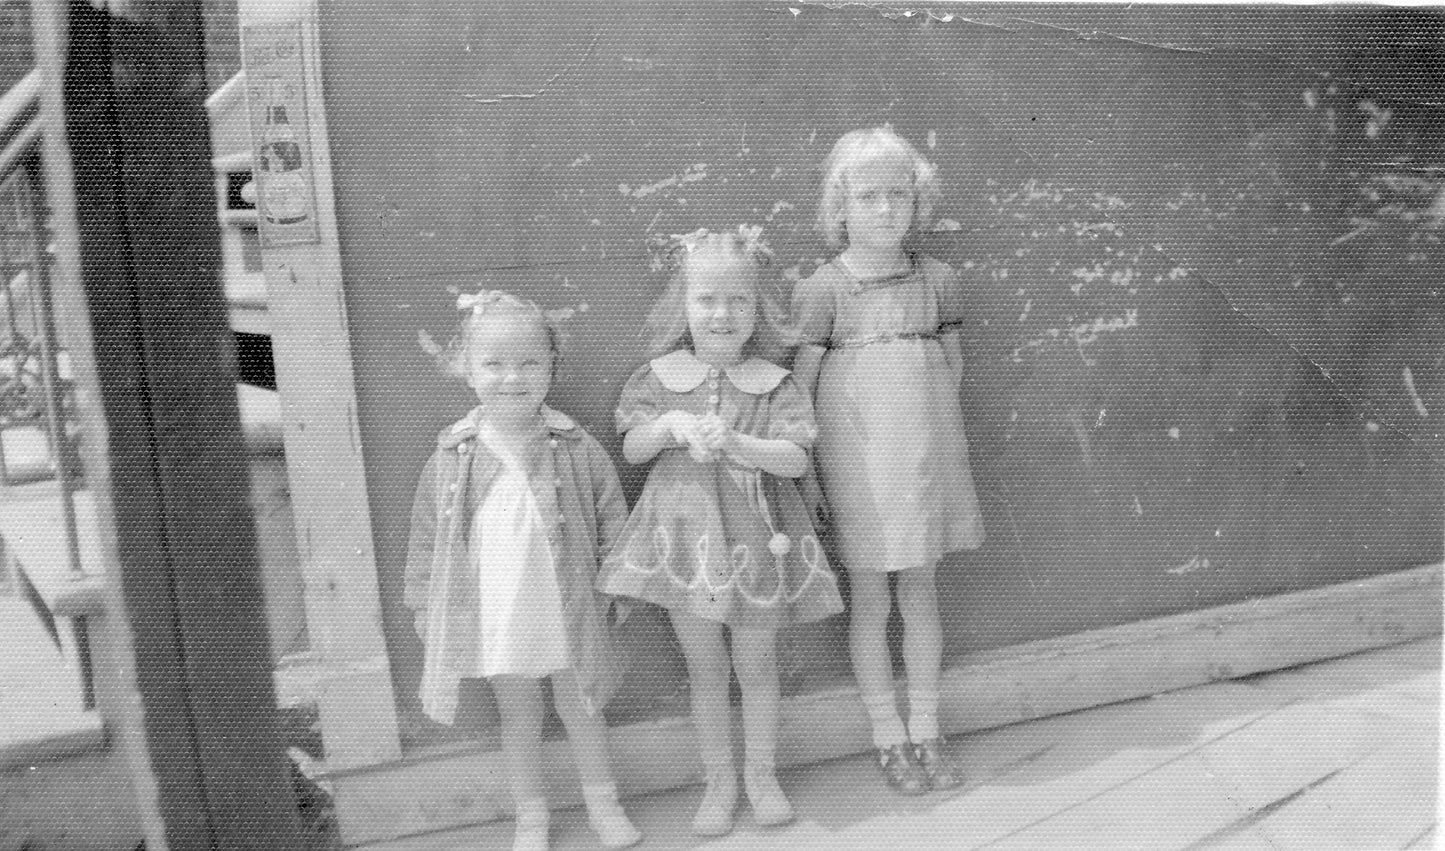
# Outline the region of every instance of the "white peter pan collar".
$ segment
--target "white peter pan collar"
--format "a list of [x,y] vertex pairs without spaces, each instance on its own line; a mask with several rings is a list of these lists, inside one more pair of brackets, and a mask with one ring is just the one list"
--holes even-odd
[[[652,370],[666,390],[677,393],[686,393],[695,389],[705,381],[714,368],[697,358],[692,352],[685,349],[679,349],[649,362]],[[721,370],[732,385],[742,392],[752,395],[763,395],[775,389],[791,371],[760,358],[749,358]]]

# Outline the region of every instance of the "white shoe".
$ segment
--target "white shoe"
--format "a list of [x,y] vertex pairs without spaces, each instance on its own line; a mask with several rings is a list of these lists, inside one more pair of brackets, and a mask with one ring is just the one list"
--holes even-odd
[[641,840],[641,833],[631,821],[617,799],[615,785],[605,789],[593,790],[584,789],[584,797],[588,812],[590,825],[604,847],[611,849],[619,849],[633,846]]
[[513,851],[549,851],[550,815],[545,803],[538,804],[518,805],[516,815]]
[[775,826],[791,822],[795,815],[792,807],[787,799],[776,778],[773,767],[769,765],[746,765],[744,771],[744,781],[747,795],[753,810],[756,822],[761,826]]
[[736,775],[731,765],[724,767],[706,769],[706,789],[692,824],[692,831],[699,836],[719,836],[728,833],[732,828],[738,792]]

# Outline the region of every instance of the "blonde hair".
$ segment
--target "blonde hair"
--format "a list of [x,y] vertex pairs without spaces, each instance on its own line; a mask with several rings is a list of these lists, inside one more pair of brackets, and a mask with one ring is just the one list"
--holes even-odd
[[942,193],[936,167],[909,142],[886,126],[850,131],[837,140],[823,165],[824,174],[817,216],[818,226],[829,246],[836,248],[844,248],[848,243],[845,215],[848,194],[847,177],[849,171],[864,163],[878,160],[895,159],[906,163],[910,168],[915,196],[910,234],[925,230],[930,222],[934,204]]
[[552,355],[552,370],[554,374],[560,360],[563,339],[561,331],[553,317],[532,301],[498,290],[481,290],[473,294],[463,293],[458,295],[456,308],[465,312],[453,336],[444,350],[435,353],[439,363],[448,374],[464,379],[468,378],[469,356],[474,335],[483,322],[503,318],[518,318],[531,323],[545,332]]
[[659,356],[681,348],[693,348],[687,317],[687,295],[689,276],[704,260],[736,265],[749,274],[757,303],[757,314],[752,335],[744,345],[743,351],[746,355],[771,360],[778,360],[792,343],[794,336],[788,326],[779,295],[766,286],[761,271],[768,265],[770,253],[755,229],[740,227],[737,231],[718,233],[699,231],[676,239],[674,269],[646,320],[650,335],[649,356]]

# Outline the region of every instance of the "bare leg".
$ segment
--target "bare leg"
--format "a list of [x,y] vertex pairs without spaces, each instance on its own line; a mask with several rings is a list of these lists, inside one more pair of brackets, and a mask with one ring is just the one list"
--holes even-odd
[[881,748],[899,744],[907,739],[894,703],[892,668],[887,642],[886,627],[893,602],[887,574],[864,568],[850,571],[851,597],[850,624],[850,647],[853,670],[872,723],[875,745]]
[[539,681],[533,678],[514,676],[498,676],[489,680],[500,711],[503,752],[508,766],[511,790],[516,810],[516,835],[513,847],[519,851],[538,851],[547,848],[549,817],[541,775],[541,736],[543,713]]
[[780,691],[775,648],[776,634],[773,629],[732,629],[733,663],[741,688],[745,754],[744,782],[758,823],[765,826],[784,823],[793,819],[793,811],[775,778],[775,757],[780,705]]
[[605,720],[599,708],[594,714],[587,711],[575,673],[568,670],[552,675],[554,704],[567,732],[572,747],[579,776],[584,787],[614,784],[614,780],[607,748],[607,734]]
[[935,790],[955,789],[965,782],[962,774],[944,751],[938,717],[939,691],[942,655],[942,634],[933,565],[902,571],[899,577],[898,599],[905,625],[904,654],[908,677],[909,709],[908,732],[918,761],[927,775],[930,787]]
[[[916,742],[939,737],[936,712],[942,656],[942,634],[933,565],[900,571],[898,583],[898,603],[904,622],[903,654],[907,673],[910,697],[918,696],[923,706],[917,706],[914,699],[910,700],[910,737]],[[931,696],[932,706],[927,705]]]
[[850,647],[854,673],[860,688],[861,697],[870,720],[881,771],[890,788],[905,795],[922,794],[928,790],[928,782],[909,745],[907,731],[898,712],[894,691],[891,656],[888,648],[886,628],[892,605],[888,574],[861,568],[849,572],[852,591],[850,622]]
[[552,676],[554,703],[567,731],[572,747],[591,824],[604,846],[610,848],[623,848],[639,842],[641,836],[620,805],[608,755],[606,722],[599,708],[589,714],[574,671],[568,670]]
[[719,835],[731,829],[737,794],[736,774],[733,767],[731,739],[731,711],[729,703],[730,663],[721,624],[704,620],[687,612],[675,611],[670,613],[673,626],[688,666],[692,714],[708,786],[693,823],[694,832],[704,835]]

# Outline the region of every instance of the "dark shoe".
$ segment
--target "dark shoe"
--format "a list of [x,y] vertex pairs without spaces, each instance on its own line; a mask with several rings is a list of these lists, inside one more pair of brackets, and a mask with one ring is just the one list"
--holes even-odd
[[913,745],[916,760],[927,778],[929,787],[935,791],[954,789],[964,785],[965,777],[951,758],[944,753],[942,740],[937,738]]
[[901,795],[920,795],[930,791],[928,776],[914,758],[912,748],[907,742],[877,749],[881,770],[889,786]]

